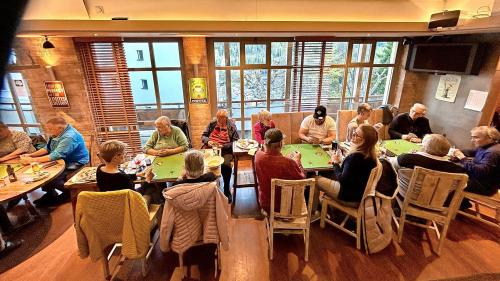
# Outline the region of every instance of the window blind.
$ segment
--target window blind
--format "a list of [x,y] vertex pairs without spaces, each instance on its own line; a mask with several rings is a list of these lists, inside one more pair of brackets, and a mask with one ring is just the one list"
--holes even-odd
[[141,151],[141,142],[138,128],[137,119],[124,52],[122,41],[114,39],[109,42],[90,42],[75,40],[75,42],[83,68],[87,86],[88,96],[98,141],[117,140],[124,142],[128,145],[128,153],[137,153]]

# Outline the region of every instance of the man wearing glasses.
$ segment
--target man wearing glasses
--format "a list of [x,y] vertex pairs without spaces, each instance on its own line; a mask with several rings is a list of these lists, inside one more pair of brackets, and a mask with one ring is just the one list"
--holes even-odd
[[400,114],[394,118],[390,124],[389,129],[389,133],[392,139],[402,139],[407,140],[413,142],[420,143],[423,137],[427,134],[432,134],[431,127],[430,129],[429,120],[425,116],[426,112],[426,108],[423,104],[415,103],[411,108],[409,113],[404,113]]

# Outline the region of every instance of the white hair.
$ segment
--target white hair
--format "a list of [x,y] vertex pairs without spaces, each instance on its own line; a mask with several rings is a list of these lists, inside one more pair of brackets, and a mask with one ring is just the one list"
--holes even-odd
[[155,120],[155,124],[162,124],[166,126],[170,126],[171,125],[171,121],[170,121],[169,117],[165,116],[161,116]]
[[204,170],[204,154],[197,150],[189,150],[191,151],[187,151],[184,155],[185,163],[185,170],[188,177],[193,178],[197,178],[201,176],[203,174]]

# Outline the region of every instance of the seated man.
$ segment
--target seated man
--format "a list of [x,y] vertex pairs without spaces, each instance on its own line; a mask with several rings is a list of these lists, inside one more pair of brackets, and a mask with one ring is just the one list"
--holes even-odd
[[[289,156],[291,157],[286,157],[281,154],[281,150],[283,145],[283,133],[278,129],[270,129],[265,133],[264,151],[259,150],[255,155],[255,166],[256,174],[259,185],[259,193],[258,198],[261,208],[269,214],[271,203],[271,179],[274,178],[292,180],[305,179],[305,173],[301,164],[301,155],[298,151]],[[280,207],[280,196],[278,192],[276,196],[275,206]]]
[[459,150],[454,150],[453,155],[458,158],[469,176],[469,180],[468,185],[465,190],[474,193],[490,196],[496,193],[500,185],[500,142],[500,133],[494,127],[481,126],[471,129],[471,141],[476,148],[473,150],[464,150],[463,152]]
[[166,156],[174,154],[180,153],[187,150],[189,146],[186,136],[180,128],[172,125],[169,118],[165,116],[162,116],[155,120],[155,125],[156,129],[151,136],[147,142],[144,147],[144,152],[151,155],[158,156]]
[[233,157],[232,154],[232,143],[240,138],[239,137],[235,124],[228,119],[228,112],[224,109],[219,109],[216,115],[216,119],[210,122],[202,134],[202,142],[204,148],[215,147],[221,148],[221,156],[224,157],[224,162],[221,166],[221,172],[224,183],[224,192],[230,203],[232,199],[230,191],[230,182],[232,171],[231,162]]
[[4,123],[0,121],[0,163],[17,157],[22,154],[31,153],[35,151],[30,138],[25,132],[17,131],[10,131]]
[[[444,136],[437,134],[427,134],[422,141],[422,151],[415,153],[407,153],[399,155],[398,157],[390,158],[391,163],[397,172],[400,168],[414,169],[415,166],[419,166],[428,169],[450,173],[466,173],[466,171],[460,166],[450,161],[447,156],[451,146],[448,140]],[[411,174],[409,174],[407,179],[411,178]],[[400,186],[402,188],[406,188],[408,187]]]
[[298,133],[300,139],[307,143],[314,144],[322,144],[329,145],[335,139],[336,135],[335,133],[336,127],[335,121],[329,116],[327,116],[325,107],[320,105],[315,108],[314,114],[306,117],[302,122]]
[[[357,111],[357,116],[352,119],[348,124],[347,128],[346,141],[350,143],[353,137],[353,134],[360,125],[363,124],[369,125],[368,119],[369,119],[371,115],[372,109],[370,105],[366,103],[363,103],[358,106]],[[374,127],[377,131],[384,126],[382,123],[378,123],[374,125]]]
[[400,114],[394,118],[390,124],[389,128],[389,132],[391,139],[402,139],[418,143],[420,143],[423,137],[427,134],[431,134],[432,132],[429,124],[429,120],[425,116],[426,112],[426,108],[423,104],[415,103],[411,108],[409,113],[404,113]]
[[181,176],[177,181],[172,184],[174,186],[180,184],[186,183],[209,182],[213,181],[217,179],[214,173],[212,172],[203,173],[205,168],[204,161],[204,157],[203,153],[197,150],[190,150],[184,154],[184,158],[185,162],[184,169]]
[[[64,185],[67,176],[79,169],[89,162],[89,153],[85,145],[84,139],[80,133],[70,125],[62,117],[55,117],[47,121],[46,125],[46,129],[50,136],[46,147],[30,154],[25,154],[26,157],[21,158],[21,163],[26,164],[34,162],[47,162],[61,159],[65,161],[66,168],[59,176],[43,187],[43,190],[48,192],[41,197],[33,202],[38,205],[54,205],[65,202],[70,198],[69,190],[65,189]],[[58,196],[55,189],[59,190],[63,193]]]
[[253,125],[254,138],[258,143],[262,145],[264,142],[264,136],[267,130],[272,129],[270,128],[275,128],[275,124],[271,118],[272,116],[270,112],[266,110],[262,110],[258,113],[258,117],[259,121]]
[[101,144],[99,148],[99,155],[105,163],[98,166],[96,172],[96,181],[100,191],[111,191],[125,189],[130,189],[135,191],[135,185],[134,180],[136,180],[138,175],[146,178],[146,183],[144,183],[138,191],[140,192],[148,203],[161,204],[164,200],[160,189],[155,184],[150,183],[154,175],[151,166],[139,174],[127,174],[119,168],[124,161],[126,144],[120,141],[110,140]]

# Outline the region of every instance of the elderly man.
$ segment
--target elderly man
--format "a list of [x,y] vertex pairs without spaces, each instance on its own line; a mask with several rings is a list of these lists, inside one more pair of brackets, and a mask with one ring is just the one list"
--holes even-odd
[[22,154],[35,152],[35,149],[30,138],[25,132],[15,131],[10,131],[4,123],[0,121],[0,163],[17,157]]
[[165,116],[161,116],[155,121],[155,125],[156,129],[151,136],[144,147],[144,152],[151,155],[158,156],[166,156],[174,154],[180,153],[187,150],[189,146],[186,136],[180,128],[176,126],[171,125],[171,122],[169,118]]
[[207,148],[210,147],[214,147],[221,148],[221,153],[224,158],[224,162],[221,166],[221,172],[224,183],[224,193],[231,203],[232,197],[230,191],[230,182],[232,171],[231,162],[232,158],[232,143],[240,138],[239,137],[235,124],[228,119],[228,112],[224,109],[219,109],[216,115],[216,119],[210,122],[202,134],[202,139],[203,147]]
[[500,144],[498,143],[500,140],[500,134],[496,128],[485,126],[481,126],[471,129],[471,141],[476,148],[473,150],[466,150],[462,151],[458,150],[453,151],[453,155],[458,158],[469,176],[469,182],[466,191],[489,196],[495,194],[500,186]]
[[[270,209],[271,191],[271,179],[275,178],[291,180],[305,179],[305,173],[301,164],[301,155],[298,151],[287,157],[286,157],[281,154],[281,150],[283,146],[283,133],[278,129],[270,129],[265,133],[264,146],[264,151],[257,151],[255,158],[255,164],[256,174],[259,184],[259,203],[262,209],[269,213]],[[275,206],[280,206],[280,198],[278,194],[275,202]]]
[[[372,110],[372,107],[367,103],[363,103],[358,106],[357,111],[357,116],[352,119],[348,124],[347,128],[346,141],[350,142],[353,137],[353,135],[356,130],[360,125],[365,124],[369,125],[368,119],[370,118]],[[373,125],[374,127],[377,131],[384,126],[383,125],[382,123],[378,123]]]
[[389,133],[392,139],[402,139],[414,142],[419,143],[421,142],[423,137],[427,134],[432,134],[431,127],[430,129],[429,120],[425,116],[426,112],[426,108],[423,104],[415,103],[411,108],[409,113],[403,113],[394,118],[390,124],[389,129]]
[[[54,205],[65,202],[69,199],[69,191],[63,187],[68,175],[76,171],[89,162],[89,154],[82,136],[78,131],[66,122],[66,120],[60,117],[55,117],[47,121],[46,126],[46,130],[50,136],[46,147],[30,154],[25,154],[26,157],[21,158],[21,163],[26,164],[34,162],[47,162],[61,159],[65,161],[66,168],[59,176],[43,187],[46,192],[41,198],[34,201],[34,203],[40,206],[44,205],[47,206]],[[58,195],[55,189],[61,190],[62,194]]]
[[335,133],[336,127],[335,121],[329,116],[327,116],[325,107],[320,105],[316,107],[313,115],[308,115],[302,122],[298,134],[300,139],[307,143],[316,144],[330,144],[335,139],[336,135]]

